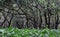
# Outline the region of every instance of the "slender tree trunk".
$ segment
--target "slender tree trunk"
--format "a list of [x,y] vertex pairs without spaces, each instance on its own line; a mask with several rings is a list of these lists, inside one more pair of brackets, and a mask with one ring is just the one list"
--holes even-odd
[[59,28],[58,27],[59,21],[59,17],[57,13],[55,20],[56,20],[55,23],[55,29]]
[[46,12],[44,12],[45,20],[46,25],[48,25],[47,22],[47,17]]
[[50,14],[48,12],[48,28],[50,28]]
[[43,28],[41,27],[42,23],[42,18],[40,14],[40,19],[39,28]]

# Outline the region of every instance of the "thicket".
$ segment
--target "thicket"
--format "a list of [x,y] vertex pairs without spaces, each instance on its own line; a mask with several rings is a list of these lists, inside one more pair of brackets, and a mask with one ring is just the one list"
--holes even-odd
[[60,29],[56,30],[57,29],[50,29],[52,30],[45,28],[47,29],[39,29],[41,30],[37,29],[21,29],[10,27],[5,29],[0,29],[0,37],[60,37]]

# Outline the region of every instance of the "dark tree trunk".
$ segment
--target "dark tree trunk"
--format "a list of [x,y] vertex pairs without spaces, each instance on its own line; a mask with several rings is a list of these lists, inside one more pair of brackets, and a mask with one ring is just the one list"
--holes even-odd
[[59,22],[59,17],[57,13],[55,20],[55,29],[57,29]]
[[49,25],[47,23],[47,19],[46,12],[44,12],[45,20],[46,25]]
[[39,28],[43,28],[41,27],[42,23],[42,18],[40,13],[40,19]]
[[36,22],[34,17],[33,23],[34,21],[33,27],[37,29],[37,20]]

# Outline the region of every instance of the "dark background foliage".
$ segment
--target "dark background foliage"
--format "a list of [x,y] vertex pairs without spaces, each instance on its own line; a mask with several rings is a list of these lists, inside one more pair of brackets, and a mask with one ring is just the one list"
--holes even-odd
[[59,22],[60,19],[59,19],[60,5],[60,0],[51,0],[53,1],[49,0],[0,0],[0,27],[4,27],[2,28],[13,26],[13,27],[24,28],[47,28],[45,27],[52,29],[57,29],[60,21]]

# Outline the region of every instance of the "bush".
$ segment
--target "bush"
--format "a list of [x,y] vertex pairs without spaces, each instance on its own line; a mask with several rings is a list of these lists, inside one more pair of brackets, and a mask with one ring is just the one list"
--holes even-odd
[[37,29],[21,29],[9,27],[9,28],[4,29],[0,29],[0,37],[60,37],[60,30],[58,29],[59,30],[51,29],[53,30],[47,29],[39,29],[41,30]]

